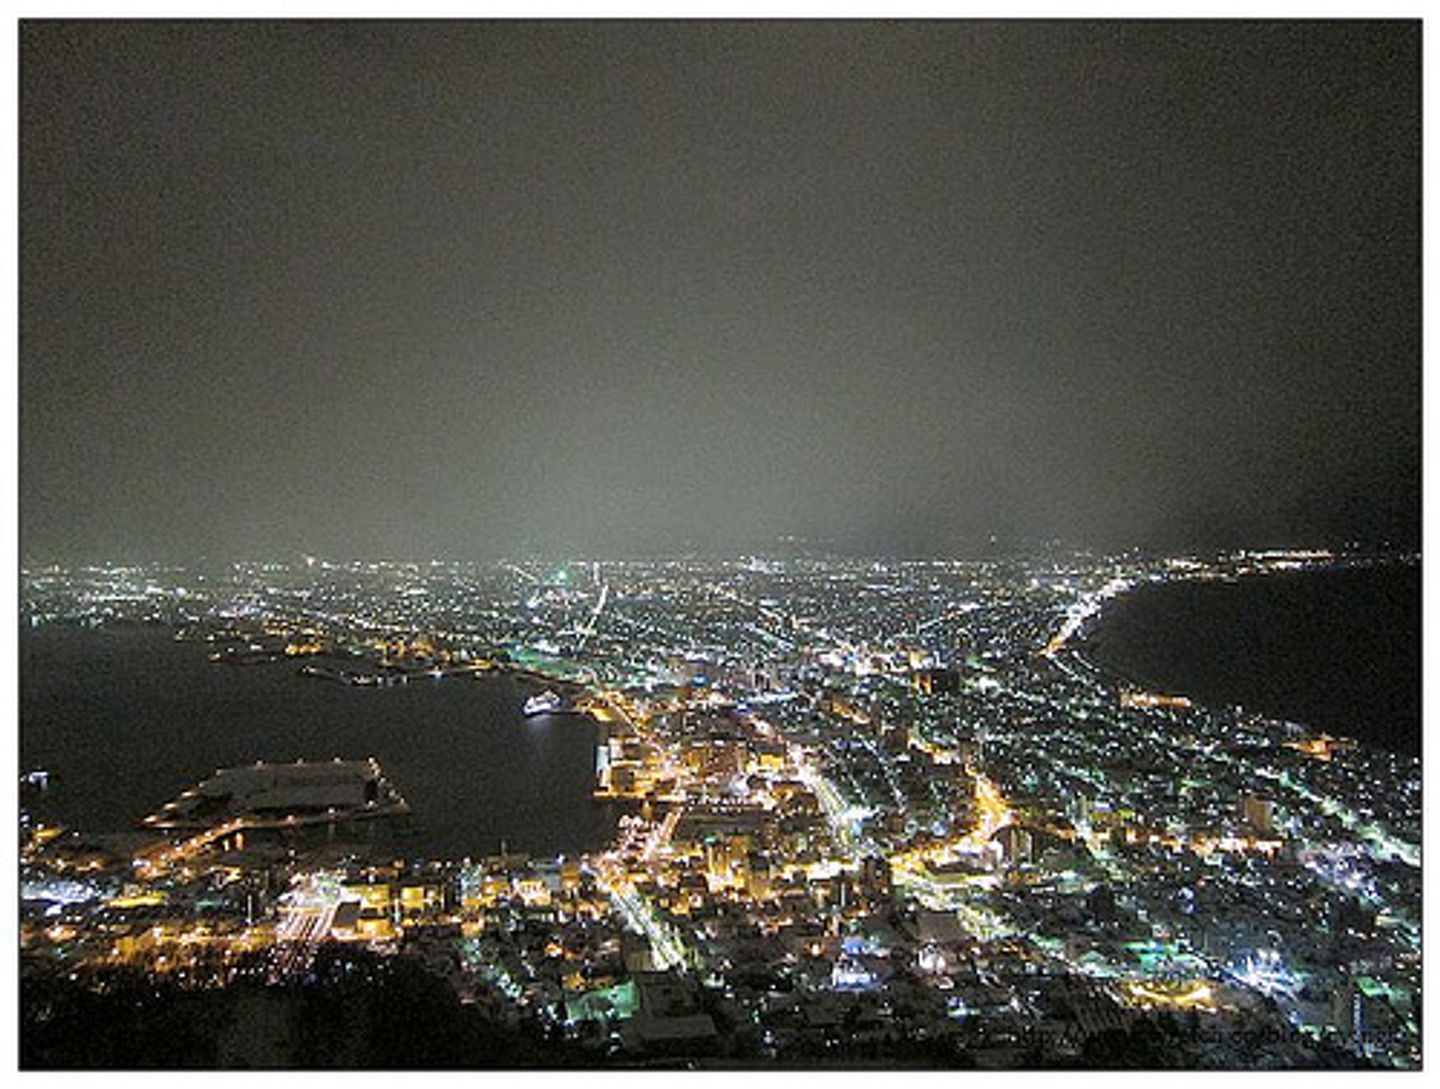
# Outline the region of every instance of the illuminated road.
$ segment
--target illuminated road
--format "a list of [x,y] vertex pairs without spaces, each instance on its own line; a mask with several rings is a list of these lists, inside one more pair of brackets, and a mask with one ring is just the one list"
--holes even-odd
[[1370,852],[1375,861],[1385,861],[1393,856],[1408,866],[1419,868],[1421,862],[1420,847],[1394,837],[1376,824],[1367,822],[1343,803],[1335,799],[1318,794],[1303,784],[1294,780],[1287,772],[1276,772],[1268,768],[1256,768],[1256,773],[1273,781],[1312,804],[1325,815],[1339,820],[1346,829],[1356,834],[1370,846]]
[[[635,818],[622,818],[618,836],[612,847],[594,859],[593,872],[630,928],[644,935],[650,946],[654,963],[659,970],[688,967],[694,960],[675,928],[662,920],[648,900],[635,889],[627,869],[627,860],[632,864],[649,863],[668,845],[683,812],[683,807],[675,806],[657,823],[648,823]],[[677,775],[677,782],[684,772],[670,761],[668,748],[652,737],[640,716],[632,713],[618,692],[607,691],[596,694],[612,716],[647,744],[654,746],[663,754],[662,765],[668,773]]]
[[1062,649],[1070,639],[1084,627],[1085,623],[1098,614],[1107,600],[1127,591],[1134,585],[1133,581],[1122,578],[1114,578],[1099,590],[1081,598],[1067,609],[1065,619],[1059,630],[1040,653],[1043,657],[1052,657]]
[[594,693],[611,715],[618,720],[633,734],[656,751],[662,776],[675,779],[679,789],[683,791],[687,776],[683,766],[674,762],[674,749],[651,731],[643,716],[631,710],[620,693],[611,689]]
[[652,905],[631,886],[617,886],[610,888],[612,899],[630,926],[644,934],[650,945],[656,969],[662,971],[672,968],[686,968],[692,960],[676,929],[658,919]]
[[982,773],[967,767],[967,772],[972,778],[975,787],[974,800],[977,812],[976,826],[955,844],[958,850],[978,850],[987,845],[993,835],[1012,821],[1012,814],[1001,792],[994,782]]
[[[751,610],[763,618],[781,626],[782,630],[794,629],[815,637],[823,643],[836,645],[851,655],[858,652],[859,647],[826,629],[818,628],[797,617],[740,597],[737,593],[727,588],[717,588],[716,593],[738,605]],[[794,646],[793,640],[781,640],[788,645]]]
[[968,766],[966,770],[974,785],[975,824],[964,835],[915,851],[904,852],[891,858],[893,864],[912,865],[921,861],[944,865],[966,856],[973,857],[988,849],[991,840],[995,833],[1012,822],[1013,814],[999,788],[990,778]]
[[655,826],[645,843],[641,856],[642,860],[648,861],[654,858],[659,851],[669,844],[683,811],[683,807],[677,806],[669,811],[661,822]]
[[340,886],[327,874],[312,874],[297,877],[291,890],[282,897],[279,922],[269,960],[268,982],[273,984],[287,978],[297,978],[309,968],[319,946],[329,935],[340,901]]
[[599,618],[606,604],[609,594],[609,586],[606,584],[601,586],[601,592],[597,603],[582,632],[576,649],[583,649],[589,638],[593,635]]
[[854,858],[858,849],[857,836],[851,811],[838,791],[818,770],[810,760],[808,755],[799,745],[791,745],[789,755],[803,784],[815,795],[821,805],[837,846],[849,858]]
[[635,889],[623,865],[608,852],[596,859],[594,870],[598,882],[607,892],[630,928],[642,934],[648,940],[656,969],[663,971],[676,967],[684,969],[692,963],[693,958],[676,929],[662,920],[648,900]]
[[936,881],[931,875],[929,865],[945,866],[961,859],[976,859],[990,849],[990,841],[995,833],[1012,822],[1013,814],[996,784],[981,772],[966,767],[974,785],[975,824],[964,836],[921,849],[902,852],[889,858],[897,884],[910,887],[919,901],[934,909],[953,912],[961,926],[970,933],[984,940],[991,940],[1015,932],[1014,926],[1003,916],[974,903],[974,889],[992,886],[996,879],[992,874],[980,872],[954,883]]
[[255,826],[248,818],[237,818],[198,833],[179,843],[166,846],[144,860],[144,868],[152,875],[174,865],[186,862],[207,849],[216,842]]

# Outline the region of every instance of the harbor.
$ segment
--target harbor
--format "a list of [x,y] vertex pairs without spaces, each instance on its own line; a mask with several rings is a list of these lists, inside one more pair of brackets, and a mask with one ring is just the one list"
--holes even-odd
[[125,630],[46,629],[25,633],[22,708],[27,727],[22,743],[22,765],[50,772],[44,804],[48,818],[68,826],[119,835],[144,826],[143,819],[196,784],[200,772],[255,764],[328,763],[336,757],[373,756],[411,808],[404,822],[432,851],[458,857],[494,852],[502,840],[539,855],[601,847],[613,831],[614,818],[592,799],[597,726],[582,714],[523,716],[524,701],[551,686],[574,706],[573,689],[496,669],[411,678],[388,686],[356,685],[302,674],[295,658],[232,669],[207,661],[208,648],[155,629]]

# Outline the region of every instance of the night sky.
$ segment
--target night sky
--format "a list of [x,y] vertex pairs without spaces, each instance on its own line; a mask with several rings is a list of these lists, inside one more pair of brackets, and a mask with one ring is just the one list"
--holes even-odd
[[785,534],[866,553],[961,555],[1055,536],[1075,545],[1192,547],[1418,540],[1420,488],[1419,24],[1103,23],[24,23],[21,28],[20,557],[30,562],[217,557],[486,558],[536,549],[593,556],[759,548]]

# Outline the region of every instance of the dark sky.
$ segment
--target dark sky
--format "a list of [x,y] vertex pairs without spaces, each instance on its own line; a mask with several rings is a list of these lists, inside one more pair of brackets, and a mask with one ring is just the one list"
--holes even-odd
[[533,548],[590,555],[754,547],[785,533],[875,552],[971,554],[989,540],[1199,546],[1418,537],[1420,444],[1419,23],[447,23],[131,24],[26,22],[21,29],[21,555],[26,561],[264,556],[483,558]]

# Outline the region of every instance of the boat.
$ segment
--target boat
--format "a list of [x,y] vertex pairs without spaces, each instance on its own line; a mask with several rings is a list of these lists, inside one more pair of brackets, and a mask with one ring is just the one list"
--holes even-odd
[[529,698],[524,704],[523,712],[527,717],[554,712],[562,707],[563,701],[557,694],[550,690],[546,690],[545,692]]

